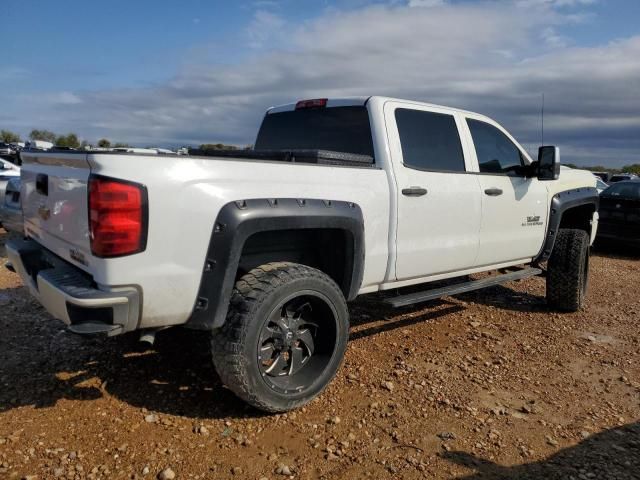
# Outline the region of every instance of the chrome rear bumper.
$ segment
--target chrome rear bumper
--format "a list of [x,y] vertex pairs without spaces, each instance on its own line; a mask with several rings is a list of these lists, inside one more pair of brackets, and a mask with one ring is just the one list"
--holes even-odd
[[105,290],[97,286],[89,275],[51,253],[33,240],[11,240],[6,245],[7,255],[12,266],[33,295],[51,315],[65,323],[71,331],[81,334],[105,333],[111,336],[136,329],[140,313],[139,291],[132,287]]

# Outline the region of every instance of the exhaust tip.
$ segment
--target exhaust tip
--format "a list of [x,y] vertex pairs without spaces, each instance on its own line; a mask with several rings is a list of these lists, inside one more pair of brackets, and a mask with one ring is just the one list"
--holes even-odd
[[156,330],[148,330],[150,331],[145,331],[141,333],[139,340],[141,343],[145,343],[149,345],[149,346],[153,346],[155,342]]

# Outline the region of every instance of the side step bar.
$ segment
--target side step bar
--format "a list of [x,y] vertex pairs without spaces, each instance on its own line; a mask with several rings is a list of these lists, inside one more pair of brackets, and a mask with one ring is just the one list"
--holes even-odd
[[538,268],[526,268],[518,270],[485,278],[466,282],[435,289],[398,296],[387,299],[383,302],[394,307],[401,307],[424,302],[447,296],[455,295],[480,289],[530,277],[540,275],[543,271]]

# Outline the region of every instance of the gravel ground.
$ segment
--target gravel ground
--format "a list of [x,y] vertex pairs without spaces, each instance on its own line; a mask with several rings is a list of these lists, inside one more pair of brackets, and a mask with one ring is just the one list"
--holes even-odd
[[174,329],[161,332],[153,349],[139,346],[134,335],[117,338],[79,338],[68,333],[30,297],[15,274],[0,270],[0,479],[165,478],[315,479],[456,478],[640,479],[640,256],[610,252],[594,253],[587,309],[573,315],[550,312],[544,303],[544,280],[536,278],[427,304],[420,308],[391,310],[381,305],[381,296],[370,296],[351,304],[351,339],[343,368],[324,394],[305,408],[288,414],[267,416],[244,405],[221,385],[210,363],[204,333]]

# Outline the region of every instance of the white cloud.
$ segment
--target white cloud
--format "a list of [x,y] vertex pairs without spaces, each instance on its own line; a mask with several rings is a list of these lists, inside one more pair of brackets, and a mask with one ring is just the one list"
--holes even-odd
[[432,7],[441,6],[445,5],[445,0],[409,0],[408,5],[410,7]]
[[253,48],[263,48],[268,42],[281,33],[281,30],[287,22],[280,16],[265,10],[257,10],[254,14],[252,19],[247,29],[247,34],[249,38],[249,46]]
[[[483,112],[504,123],[522,142],[533,145],[539,140],[539,104],[542,91],[547,99],[546,136],[576,156],[585,151],[607,153],[607,161],[622,162],[637,161],[632,152],[640,149],[638,131],[640,109],[640,36],[589,48],[567,47],[553,39],[556,30],[551,30],[545,43],[539,37],[546,27],[558,28],[570,19],[556,10],[539,15],[539,7],[489,2],[481,5],[447,4],[435,9],[400,6],[376,6],[344,12],[331,11],[308,23],[283,29],[284,19],[259,10],[253,18],[246,35],[257,49],[252,56],[227,66],[187,65],[170,81],[154,87],[87,92],[71,91],[66,104],[52,103],[51,98],[21,106],[24,129],[41,126],[62,131],[74,130],[91,140],[101,136],[132,142],[181,144],[220,141],[251,144],[265,108],[275,104],[313,97],[382,94],[435,102]],[[286,42],[275,47],[265,31],[285,32]],[[565,160],[580,161],[563,153]]]

